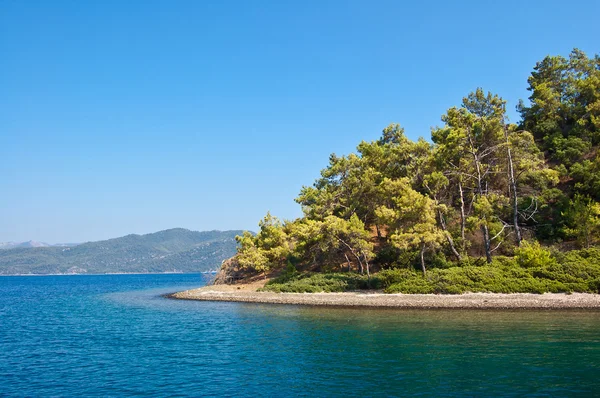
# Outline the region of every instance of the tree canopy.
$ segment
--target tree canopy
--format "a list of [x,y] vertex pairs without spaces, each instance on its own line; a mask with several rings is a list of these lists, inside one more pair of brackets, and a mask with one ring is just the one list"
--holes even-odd
[[530,95],[528,103],[521,101],[517,107],[522,119],[516,124],[509,123],[506,111],[506,101],[497,94],[478,88],[441,116],[441,125],[432,129],[430,141],[420,138],[415,141],[409,139],[400,124],[391,124],[384,128],[378,140],[358,143],[356,152],[345,156],[331,155],[327,166],[313,185],[303,187],[296,200],[302,207],[304,216],[296,220],[281,221],[268,214],[261,222],[257,235],[247,233],[239,237],[238,259],[241,266],[261,272],[280,268],[288,264],[314,270],[353,270],[370,273],[372,267],[379,269],[418,264],[425,274],[428,263],[451,261],[459,262],[478,257],[491,264],[494,255],[513,255],[523,242],[534,242],[589,247],[598,243],[600,208],[600,61],[599,55],[591,58],[576,48],[568,57],[549,56],[537,64],[528,80]]

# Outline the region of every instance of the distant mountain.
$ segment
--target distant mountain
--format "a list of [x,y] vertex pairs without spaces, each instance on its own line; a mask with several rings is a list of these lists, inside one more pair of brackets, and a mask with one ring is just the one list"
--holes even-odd
[[46,243],[34,241],[30,240],[32,241],[22,242],[1,242],[0,245],[0,249],[26,248],[31,247],[48,247],[52,245]]
[[52,245],[42,242],[41,242],[30,240],[31,241],[21,243],[18,247],[48,247]]
[[[67,246],[49,245],[38,242],[15,243],[11,242],[0,244],[4,250],[0,250],[0,275],[29,274],[140,273],[181,272],[200,272],[218,269],[222,261],[236,253],[236,245],[235,237],[243,231],[212,231],[198,232],[180,228],[176,228],[145,235],[130,235],[113,239]],[[7,244],[17,245],[12,247]]]
[[0,250],[5,249],[21,248],[44,247],[50,247],[54,246],[59,247],[72,247],[78,245],[77,243],[64,243],[50,244],[31,240],[26,242],[0,242]]

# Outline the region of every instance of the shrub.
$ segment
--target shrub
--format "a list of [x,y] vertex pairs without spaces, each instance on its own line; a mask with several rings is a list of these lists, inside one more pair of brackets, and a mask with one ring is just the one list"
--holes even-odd
[[412,269],[418,264],[418,260],[419,252],[417,251],[405,250],[401,250],[396,259],[393,263],[393,266],[399,268],[408,268]]
[[[518,293],[571,292],[585,292],[600,293],[600,249],[596,248],[572,251],[565,253],[556,252],[552,253],[537,243],[524,242],[521,248],[516,249],[514,258],[499,256],[494,257],[491,265],[477,259],[467,258],[458,265],[443,264],[438,268],[431,268],[427,273],[426,277],[412,268],[398,268],[384,270],[371,277],[370,288],[383,288],[386,293],[420,293],[459,294],[467,292]],[[280,292],[342,292],[369,288],[367,276],[354,273],[298,273],[292,264],[288,264],[281,276],[270,281],[262,290]]]
[[500,268],[510,267],[514,268],[515,267],[519,267],[519,265],[515,259],[516,258],[504,256],[496,256],[492,258],[492,263],[489,265],[496,267],[502,267]]
[[600,278],[595,278],[597,279],[589,280],[587,283],[587,285],[588,291],[596,293],[600,293]]
[[487,264],[485,259],[481,258],[477,258],[473,257],[465,256],[460,262],[458,265],[462,267],[469,266],[483,266]]
[[381,285],[384,289],[394,284],[403,282],[409,279],[413,279],[418,276],[414,270],[406,269],[391,269],[382,271],[377,275]]
[[435,254],[431,256],[429,260],[429,264],[428,268],[430,269],[437,268],[450,268],[455,266],[455,263],[449,260],[444,254],[440,253],[435,253]]
[[552,256],[550,251],[544,248],[536,241],[533,242],[523,241],[520,247],[515,250],[515,259],[519,265],[526,268],[547,266],[556,263],[556,261]]
[[[375,258],[374,263],[380,264],[382,268],[388,268],[394,266],[392,265],[397,265],[398,259],[401,254],[400,250],[391,245],[384,245],[377,253]],[[413,253],[413,257],[415,257]]]
[[585,279],[591,279],[600,278],[600,249],[596,248],[591,249],[575,250],[558,256],[560,262],[563,267],[565,272],[574,276]]
[[[368,288],[368,276],[352,273],[313,273],[307,272],[305,273],[297,273],[291,276],[287,275],[283,275],[268,282],[260,291],[282,292],[293,293],[343,292]],[[376,276],[371,279],[371,288],[376,288],[380,283]]]
[[434,293],[434,286],[430,283],[423,277],[416,277],[398,283],[394,283],[385,289],[385,293],[394,293],[417,294],[429,294]]

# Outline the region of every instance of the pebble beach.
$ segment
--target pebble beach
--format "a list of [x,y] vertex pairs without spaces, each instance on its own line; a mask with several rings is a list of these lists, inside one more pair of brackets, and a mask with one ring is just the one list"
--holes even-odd
[[596,294],[578,293],[567,294],[555,293],[535,294],[523,293],[509,294],[487,293],[469,293],[457,295],[417,294],[386,294],[376,291],[368,291],[337,293],[286,293],[256,292],[263,283],[244,285],[213,285],[171,294],[166,297],[177,299],[189,300],[218,301],[296,305],[349,307],[397,308],[412,309],[554,309],[560,310],[569,309],[581,309],[600,310],[600,295]]

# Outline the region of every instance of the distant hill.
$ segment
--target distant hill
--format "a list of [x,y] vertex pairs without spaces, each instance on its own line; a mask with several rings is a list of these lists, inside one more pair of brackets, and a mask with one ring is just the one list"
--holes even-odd
[[31,240],[26,242],[0,242],[0,250],[3,249],[24,248],[39,247],[62,246],[62,247],[67,246],[74,246],[77,244],[50,244]]
[[130,235],[113,239],[68,246],[35,246],[31,244],[0,250],[0,275],[29,274],[120,273],[201,272],[219,269],[222,261],[236,253],[236,244],[235,237],[243,231],[210,231],[200,232],[177,228],[144,235]]

